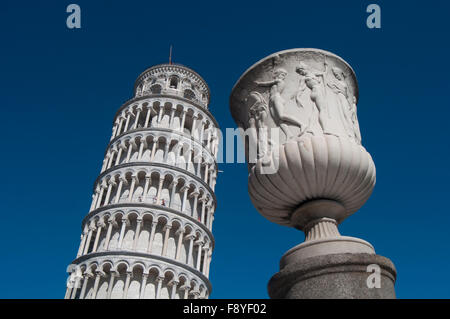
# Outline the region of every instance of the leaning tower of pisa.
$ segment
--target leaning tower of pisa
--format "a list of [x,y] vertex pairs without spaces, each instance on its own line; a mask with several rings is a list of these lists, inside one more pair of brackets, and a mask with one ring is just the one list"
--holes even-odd
[[160,64],[147,69],[135,81],[134,96],[119,109],[114,119],[111,139],[107,147],[100,174],[94,182],[92,202],[89,212],[82,221],[81,241],[76,258],[69,267],[69,278],[65,298],[80,299],[119,298],[157,298],[184,299],[207,298],[212,290],[208,277],[214,242],[212,231],[216,202],[214,191],[217,176],[218,124],[208,110],[210,94],[207,84],[196,72],[182,65],[170,64]]

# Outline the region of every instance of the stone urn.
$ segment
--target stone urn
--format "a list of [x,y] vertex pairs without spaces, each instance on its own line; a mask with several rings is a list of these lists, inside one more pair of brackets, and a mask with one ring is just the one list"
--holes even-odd
[[[281,259],[280,268],[295,270],[303,267],[313,259],[331,255],[353,258],[358,255],[364,262],[357,258],[359,264],[369,262],[376,253],[370,243],[361,239],[340,235],[337,225],[355,212],[369,199],[375,184],[376,175],[374,161],[361,143],[361,136],[357,115],[358,87],[354,71],[343,59],[329,52],[317,49],[293,49],[275,53],[261,60],[252,66],[242,75],[233,88],[230,97],[231,114],[243,134],[249,171],[248,190],[252,202],[259,213],[272,222],[305,231],[305,241],[286,252]],[[289,295],[284,287],[274,287],[277,283],[270,282],[269,293],[273,297],[342,297],[338,292],[334,295],[298,295],[299,287]],[[383,297],[393,297],[393,286],[395,279],[395,268],[386,258],[381,275],[391,288]],[[362,294],[367,297],[381,297],[374,293]]]

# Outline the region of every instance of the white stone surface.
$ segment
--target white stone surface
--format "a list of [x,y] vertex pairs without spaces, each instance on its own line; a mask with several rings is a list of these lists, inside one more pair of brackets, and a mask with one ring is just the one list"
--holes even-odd
[[100,175],[95,182],[90,211],[83,221],[83,231],[77,258],[73,263],[81,270],[81,286],[77,289],[68,288],[65,298],[208,298],[211,288],[208,278],[214,240],[211,232],[216,204],[214,190],[217,174],[216,160],[218,147],[217,123],[207,109],[209,101],[209,90],[203,79],[195,72],[183,66],[175,65],[157,65],[146,70],[138,78],[135,85],[135,97],[124,104],[116,114],[111,139],[106,151]]
[[348,253],[360,253],[375,254],[375,251],[372,245],[366,241],[357,238],[345,236],[338,236],[336,237],[329,237],[321,239],[308,240],[288,250],[282,257],[280,261],[280,269],[283,269],[288,263],[293,263],[313,257],[322,255]]
[[[306,241],[322,241],[320,245],[305,244],[294,249],[296,256],[300,258],[317,254],[336,252],[374,252],[369,244],[360,240],[342,240],[336,225],[358,210],[369,198],[375,184],[375,166],[370,155],[361,144],[361,137],[356,109],[358,98],[358,89],[354,71],[343,59],[329,52],[316,49],[292,49],[273,54],[256,63],[245,72],[234,86],[230,98],[231,113],[238,126],[243,129],[249,140],[246,157],[249,164],[249,194],[254,205],[263,216],[278,224],[297,228],[306,232]],[[323,245],[325,239],[328,244]]]

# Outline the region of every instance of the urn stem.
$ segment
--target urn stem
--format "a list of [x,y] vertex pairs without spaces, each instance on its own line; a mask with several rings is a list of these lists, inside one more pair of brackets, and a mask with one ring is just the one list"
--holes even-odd
[[312,221],[307,224],[305,228],[305,241],[318,240],[328,238],[333,238],[340,237],[340,234],[338,230],[336,220],[329,218],[320,218]]

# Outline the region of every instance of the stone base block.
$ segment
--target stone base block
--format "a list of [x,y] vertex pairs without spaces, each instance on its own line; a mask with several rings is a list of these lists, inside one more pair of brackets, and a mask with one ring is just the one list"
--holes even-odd
[[[396,269],[392,262],[383,256],[363,253],[354,254],[350,253],[334,254],[316,256],[288,264],[270,279],[268,286],[269,297],[275,299],[395,299],[395,291],[394,286],[396,278]],[[377,285],[377,275],[379,279],[379,289]]]
[[375,250],[371,244],[361,239],[347,236],[338,236],[340,237],[327,238],[316,240],[310,240],[302,243],[288,250],[282,257],[280,261],[280,269],[282,269],[289,264],[302,261],[309,258],[321,255],[340,254],[360,254],[362,253],[375,255]]

